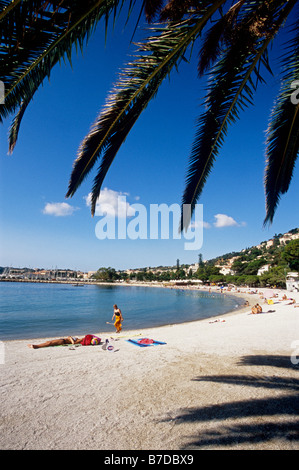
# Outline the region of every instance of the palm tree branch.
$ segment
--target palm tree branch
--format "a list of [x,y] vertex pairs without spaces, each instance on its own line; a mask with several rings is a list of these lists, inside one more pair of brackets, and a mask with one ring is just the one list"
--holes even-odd
[[31,63],[27,69],[18,78],[7,91],[5,97],[6,98],[9,96],[22,80],[44,60],[53,50],[57,48],[59,44],[63,41],[91,14],[100,6],[100,4],[104,3],[104,0],[98,0],[95,4],[86,11],[84,15],[80,17],[77,21],[69,27],[52,43],[49,46],[35,61]]
[[[269,45],[282,23],[293,7],[296,2],[292,1],[284,8],[271,32],[261,44],[258,51],[251,61],[243,78],[234,93],[227,110],[222,118],[221,116],[221,122],[211,145],[207,156],[204,156],[204,163],[200,170],[200,174],[196,173],[198,159],[199,157],[196,141],[193,146],[193,154],[190,165],[186,188],[183,197],[182,210],[184,204],[191,204],[191,214],[192,214],[196,201],[201,191],[211,167],[229,123],[234,120],[237,114],[237,106],[241,104],[238,101],[245,90],[251,99],[251,93],[248,84],[254,88],[251,77],[252,73],[256,71],[258,63],[263,59]],[[181,230],[186,229],[191,220],[183,217],[183,209],[182,211],[181,226]],[[211,116],[208,111],[200,120],[200,124],[204,125]],[[222,85],[216,85],[214,89],[217,89]],[[218,69],[218,76],[221,77],[221,74]]]
[[234,23],[243,5],[246,0],[241,0],[232,5],[231,7],[209,30],[206,35],[201,48],[199,55],[199,61],[198,68],[199,76],[202,76],[204,73],[217,58],[221,51],[221,44],[226,41],[227,36],[230,36],[232,31],[234,27]]
[[264,225],[273,221],[274,214],[279,202],[280,196],[288,191],[299,149],[299,105],[292,105],[288,98],[284,106],[284,110],[280,114],[279,118],[273,126],[269,139],[272,145],[269,145],[267,151],[267,162],[265,170],[266,215]]
[[284,57],[284,71],[280,93],[271,114],[270,121],[267,131],[266,152],[265,182],[266,204],[266,216],[264,221],[264,225],[272,222],[281,194],[287,193],[292,177],[293,171],[298,154],[299,148],[299,105],[296,101],[297,94],[295,91],[295,103],[292,99],[292,83],[298,84],[297,80],[299,75],[299,21],[294,28],[296,34],[292,42],[288,44],[289,52]]
[[[140,95],[144,100],[143,92],[161,73],[165,76],[169,73],[170,69],[183,53],[191,42],[200,32],[208,20],[217,10],[225,0],[218,0],[207,10],[206,14],[195,21],[195,24],[188,28],[189,20],[181,22],[178,24],[173,24],[161,29],[160,37],[150,38],[147,43],[143,44],[141,48],[142,53],[150,51],[152,55],[141,56],[139,59],[131,64],[131,68],[125,72],[126,78],[122,79],[118,85],[121,90],[119,93],[111,95],[108,110],[102,113],[90,133],[84,140],[79,150],[79,154],[75,162],[66,197],[72,196],[94,164],[99,154],[113,133],[118,131],[119,124],[126,115]],[[99,128],[104,123],[105,127],[99,138],[98,142],[91,152],[86,152],[86,147]],[[187,27],[187,32],[180,35],[175,47],[172,42],[178,38],[176,38],[178,30],[182,31],[181,27]],[[157,87],[153,87],[154,92],[146,94],[148,102],[156,92]]]
[[296,107],[295,105],[295,110],[290,127],[289,131],[287,136],[286,143],[283,153],[280,166],[280,169],[276,178],[276,184],[279,178],[279,174],[284,166],[287,153],[291,139],[292,136],[295,128],[298,133],[297,127],[295,127],[295,122],[296,122],[299,109],[299,105],[297,105]]
[[[99,170],[94,180],[94,184],[92,189],[91,210],[93,216],[95,212],[96,202],[100,192],[103,181],[112,163],[117,152],[138,118],[147,105],[151,98],[154,96],[165,77],[165,73],[170,73],[168,68],[164,73],[163,69],[155,78],[145,90],[139,95],[134,104],[130,109],[124,119],[119,125],[118,131],[112,134],[109,139],[106,146]],[[175,63],[175,57],[174,60],[172,67]]]
[[0,13],[0,21],[2,21],[5,17],[6,16],[22,2],[24,0],[12,0],[9,4],[5,6],[5,7]]
[[269,44],[270,39],[268,39],[258,53],[255,58],[243,79],[222,121],[222,123],[217,133],[214,143],[213,143],[202,173],[202,175],[199,180],[197,184],[190,204],[193,205],[197,190],[201,183],[202,178],[204,177],[205,171],[210,162],[210,160],[218,143],[219,139],[222,135],[224,127],[225,127],[230,116],[239,98],[242,93],[247,82],[250,76],[254,70],[258,62],[262,55],[266,50]]

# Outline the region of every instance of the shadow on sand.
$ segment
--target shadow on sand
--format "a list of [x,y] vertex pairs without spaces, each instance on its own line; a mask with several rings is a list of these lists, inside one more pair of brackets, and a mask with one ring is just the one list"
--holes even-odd
[[[176,425],[189,422],[210,424],[205,428],[201,428],[197,435],[185,436],[189,441],[181,448],[186,449],[196,449],[220,446],[234,448],[240,445],[247,447],[253,447],[257,444],[273,440],[283,440],[285,448],[292,448],[299,439],[299,419],[293,419],[299,415],[299,377],[295,378],[299,368],[291,363],[289,356],[269,355],[249,356],[242,357],[238,365],[257,366],[267,367],[267,366],[288,369],[293,369],[295,374],[291,377],[259,375],[222,375],[200,376],[192,380],[199,382],[211,382],[245,387],[264,388],[270,391],[281,390],[282,394],[271,397],[271,391],[267,398],[257,399],[253,398],[246,400],[220,403],[215,405],[184,409],[175,419]],[[243,423],[241,418],[253,418]]]

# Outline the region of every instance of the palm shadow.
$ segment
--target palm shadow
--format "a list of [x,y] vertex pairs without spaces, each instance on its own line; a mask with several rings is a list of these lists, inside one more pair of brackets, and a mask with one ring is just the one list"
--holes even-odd
[[277,439],[284,440],[286,447],[299,440],[298,432],[299,424],[299,420],[295,421],[286,421],[277,424],[270,422],[256,425],[246,424],[241,424],[233,426],[226,426],[202,433],[200,433],[200,437],[196,436],[193,436],[193,440],[189,441],[186,445],[182,446],[182,450],[206,448],[210,446],[236,447],[242,444],[247,444],[253,447],[258,444]]
[[273,367],[289,369],[294,369],[299,371],[299,364],[293,364],[291,361],[290,356],[274,355],[249,355],[241,358],[241,359],[237,365],[269,366]]
[[[195,377],[192,381],[203,382],[210,382],[258,388],[262,387],[271,390],[280,390],[286,392],[282,395],[256,399],[243,400],[200,407],[184,409],[175,419],[176,426],[185,423],[212,423],[218,421],[215,429],[201,430],[198,436],[190,436],[189,441],[181,448],[186,449],[191,448],[196,449],[209,446],[234,446],[242,443],[255,444],[269,441],[273,439],[282,439],[288,443],[299,441],[299,420],[293,420],[299,413],[299,378],[294,377],[249,375],[216,375]],[[275,355],[246,356],[240,359],[239,365],[268,366],[282,368],[293,368],[289,357]],[[239,422],[235,425],[226,425],[227,420],[235,420],[244,418],[256,418],[253,424],[243,424]],[[274,423],[275,417],[280,418]]]

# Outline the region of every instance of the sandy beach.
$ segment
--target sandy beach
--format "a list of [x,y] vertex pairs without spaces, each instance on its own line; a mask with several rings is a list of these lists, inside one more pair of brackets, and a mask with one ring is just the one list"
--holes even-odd
[[[28,340],[9,341],[3,344],[4,356],[0,365],[1,415],[0,449],[88,449],[111,450],[194,450],[211,449],[299,450],[299,444],[299,373],[299,294],[279,290],[271,305],[265,304],[259,294],[249,294],[242,288],[243,293],[235,294],[248,298],[250,306],[224,316],[194,322],[137,331],[127,331],[125,327],[119,336],[98,331],[90,332],[110,341],[114,347],[113,351],[104,350],[101,346],[61,346],[35,350],[27,347]],[[163,345],[140,347],[127,340],[145,337],[167,343]],[[251,314],[251,306],[259,302],[264,313]],[[288,300],[280,300],[284,293],[296,301],[298,308]]]

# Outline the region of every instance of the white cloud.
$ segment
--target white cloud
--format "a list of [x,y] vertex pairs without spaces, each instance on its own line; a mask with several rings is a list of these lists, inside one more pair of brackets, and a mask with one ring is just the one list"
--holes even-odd
[[203,221],[199,222],[197,221],[195,221],[191,223],[191,228],[195,228],[194,229],[198,228],[202,226],[203,228],[207,229],[211,228],[211,225],[207,222]]
[[214,216],[216,220],[214,223],[214,226],[218,228],[232,226],[239,226],[239,224],[231,217],[225,214],[217,214]]
[[[106,214],[111,216],[115,216],[121,218],[131,217],[135,215],[135,210],[126,200],[126,196],[129,194],[116,191],[106,188],[104,188],[101,192],[96,204],[95,215],[102,215]],[[87,207],[91,205],[91,192],[85,198],[86,203]]]
[[67,216],[72,215],[74,211],[78,209],[78,208],[72,206],[67,203],[63,202],[64,203],[46,203],[44,209],[43,208],[43,213],[47,215],[60,216]]

